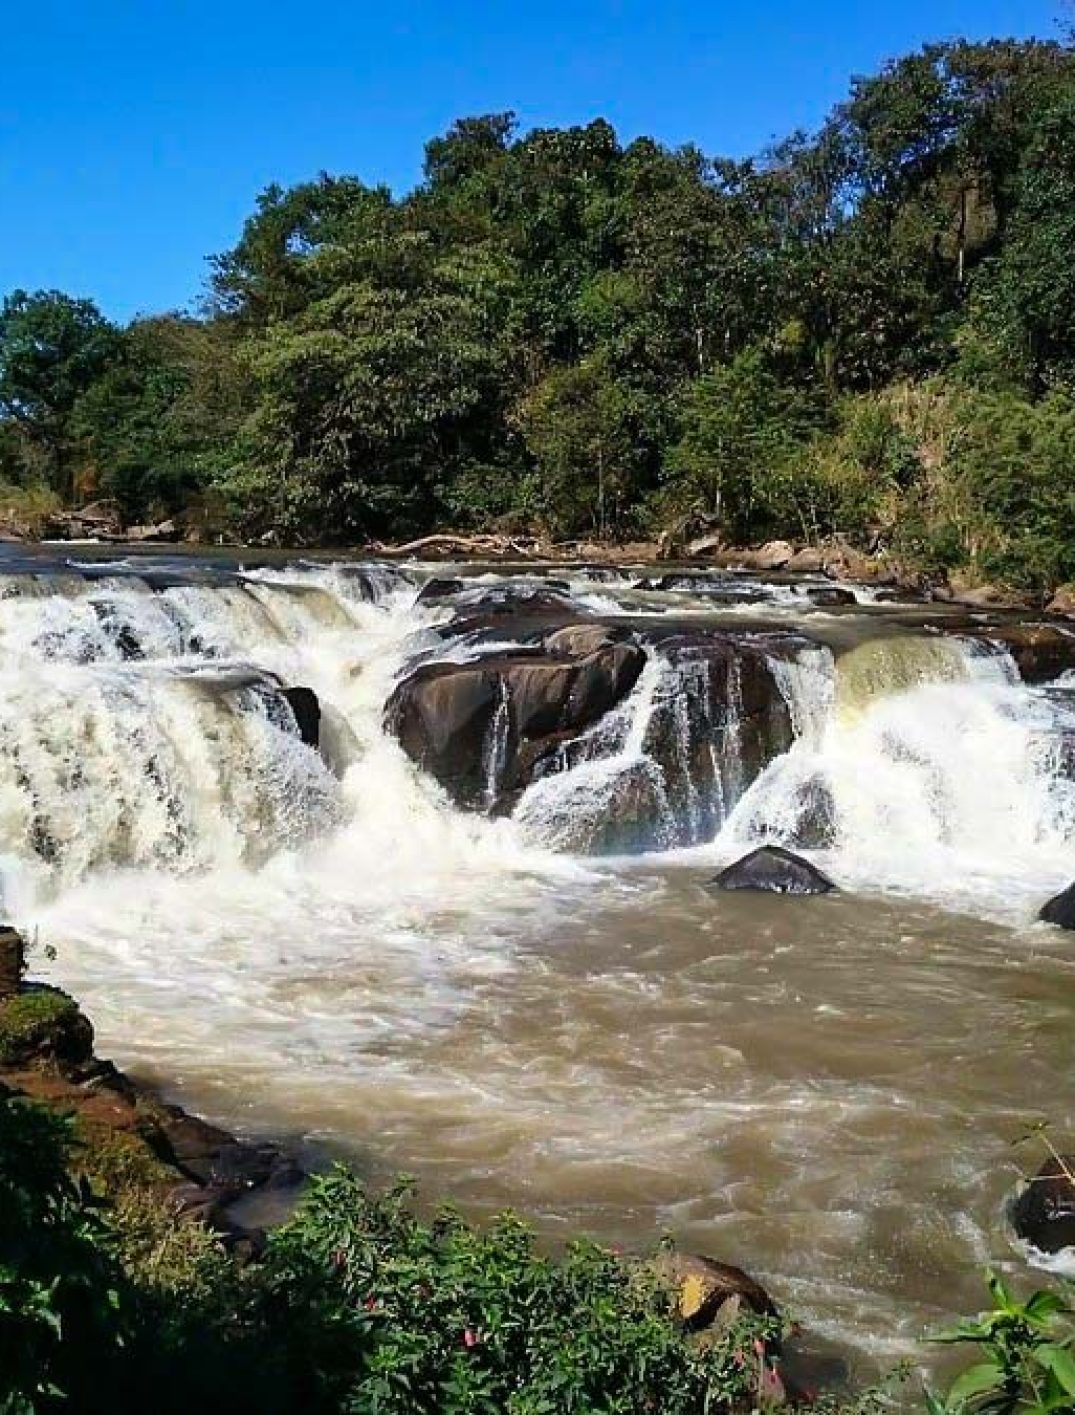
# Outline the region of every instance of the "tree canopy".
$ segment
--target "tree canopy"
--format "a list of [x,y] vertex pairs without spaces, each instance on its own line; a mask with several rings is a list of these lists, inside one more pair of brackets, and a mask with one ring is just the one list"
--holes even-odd
[[[265,189],[231,250],[215,255],[203,312],[110,324],[90,302],[54,292],[12,293],[0,314],[0,473],[10,483],[45,483],[65,499],[112,495],[129,518],[183,512],[228,534],[306,543],[338,543],[494,522],[566,536],[634,537],[696,510],[720,518],[729,537],[830,532],[905,540],[927,561],[975,560],[982,545],[1001,544],[1012,501],[996,489],[997,467],[970,491],[966,466],[935,453],[911,409],[988,423],[999,400],[1015,409],[1009,421],[1051,438],[1075,395],[1075,50],[1065,43],[960,40],[926,46],[850,83],[848,95],[815,134],[795,133],[746,162],[642,138],[625,143],[607,122],[522,132],[511,112],[464,117],[427,144],[421,184],[402,196],[347,174]],[[863,428],[891,426],[899,476],[878,478],[864,456]],[[989,533],[969,535],[961,518],[928,525],[927,504],[955,506],[962,494],[993,519]],[[1039,581],[1044,573],[1019,552],[999,556],[1009,575]],[[1075,478],[1062,437],[1052,479]],[[945,477],[945,497],[927,495]]]

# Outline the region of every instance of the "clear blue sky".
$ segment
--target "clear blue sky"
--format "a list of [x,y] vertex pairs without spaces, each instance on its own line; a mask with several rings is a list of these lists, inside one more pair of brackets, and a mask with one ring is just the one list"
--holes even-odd
[[575,123],[606,115],[626,139],[645,131],[673,145],[693,140],[708,152],[742,156],[796,127],[812,128],[845,92],[848,78],[932,37],[1056,34],[1062,0],[813,0],[809,3],[708,0],[442,0],[350,0],[6,0],[0,20],[4,57],[0,91],[0,294],[15,286],[56,287],[95,298],[112,317],[182,306],[196,298],[205,279],[205,255],[232,245],[258,191],[273,179],[289,184],[327,168],[408,189],[419,177],[423,142],[458,116],[514,108],[525,126]]

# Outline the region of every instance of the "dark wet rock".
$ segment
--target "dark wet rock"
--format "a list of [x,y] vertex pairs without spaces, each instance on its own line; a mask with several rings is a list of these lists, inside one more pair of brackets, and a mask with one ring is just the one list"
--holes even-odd
[[[1032,684],[1047,682],[1075,667],[1075,631],[1067,626],[1048,622],[1013,622],[983,625],[968,624],[965,631],[985,642],[1000,645],[1010,652],[1023,680]],[[953,625],[953,632],[960,626]]]
[[[563,652],[495,655],[462,664],[431,663],[419,667],[397,687],[386,706],[385,721],[410,757],[437,779],[459,805],[501,811],[531,779],[535,765],[549,749],[581,732],[619,702],[634,687],[646,657],[637,643],[606,641],[579,657],[565,657]],[[571,638],[559,643],[560,650],[571,646]],[[583,636],[573,641],[582,648],[587,642]]]
[[660,769],[665,798],[664,829],[668,844],[685,844],[712,837],[725,821],[727,814],[769,762],[790,748],[793,736],[790,714],[774,673],[774,662],[794,651],[791,642],[779,636],[739,635],[696,631],[654,636],[654,647],[669,666],[668,690],[658,696],[645,732],[643,751]]
[[[361,599],[366,602],[377,603],[391,594],[407,588],[414,584],[412,577],[398,566],[378,563],[370,563],[361,565],[343,565],[335,567],[335,573],[346,579],[351,586],[357,588]],[[299,569],[321,568],[310,562],[299,562]]]
[[1075,1246],[1075,1183],[1071,1177],[1075,1172],[1075,1155],[1049,1158],[1017,1196],[1011,1208],[1011,1218],[1016,1234],[1041,1252],[1052,1253]]
[[684,592],[713,601],[715,606],[724,603],[735,604],[747,602],[763,603],[772,598],[772,585],[758,579],[732,573],[684,573],[680,572],[643,583],[638,587],[659,592]]
[[1049,900],[1040,910],[1038,917],[1043,921],[1065,929],[1075,929],[1075,882]]
[[806,587],[805,596],[814,606],[823,607],[853,604],[857,602],[853,592],[843,587],[832,585],[816,585]]
[[874,595],[874,602],[879,604],[898,603],[912,604],[925,602],[928,596],[923,590],[915,586],[903,585],[883,587],[877,590]]
[[837,887],[826,875],[808,861],[781,847],[766,845],[751,852],[719,873],[711,883],[722,890],[747,890],[800,895],[813,895],[831,892]]
[[459,805],[482,805],[485,787],[485,742],[499,698],[499,678],[496,671],[480,664],[430,664],[417,669],[397,687],[387,702],[384,719],[404,750],[420,767],[435,776]]
[[491,585],[466,585],[456,593],[444,596],[454,613],[450,620],[435,629],[439,637],[452,640],[463,638],[475,642],[497,642],[539,639],[544,632],[589,618],[586,610],[572,599],[569,593],[546,584],[522,582]]
[[25,944],[21,934],[13,928],[0,925],[0,1001],[13,997],[20,991],[25,969]]
[[424,583],[419,592],[417,598],[417,604],[428,604],[457,595],[466,589],[466,581],[458,578],[446,578],[436,577]]
[[317,695],[311,688],[300,686],[282,688],[280,694],[290,706],[301,739],[305,744],[316,749],[320,744],[321,708]]
[[648,699],[648,714],[641,730],[641,751],[610,771],[565,781],[558,797],[551,779],[590,763],[615,758],[632,726],[628,718],[569,741],[553,742],[531,772],[544,788],[538,801],[529,803],[539,832],[562,848],[594,854],[625,854],[684,845],[714,837],[737,801],[771,760],[788,749],[794,736],[789,713],[774,670],[780,659],[792,656],[804,642],[793,636],[731,633],[681,625],[647,625],[642,631],[644,647],[659,662],[659,676]]

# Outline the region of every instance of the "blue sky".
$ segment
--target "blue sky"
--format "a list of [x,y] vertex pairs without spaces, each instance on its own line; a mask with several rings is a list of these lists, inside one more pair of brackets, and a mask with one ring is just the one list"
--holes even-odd
[[290,184],[326,168],[407,189],[419,176],[423,143],[459,116],[513,108],[525,126],[576,123],[605,115],[627,139],[645,131],[673,145],[692,140],[709,152],[743,156],[796,127],[812,128],[845,92],[848,78],[933,37],[1056,34],[1061,0],[904,0],[898,4],[771,0],[766,5],[695,0],[516,0],[512,3],[308,0],[7,0],[2,21],[5,61],[0,90],[0,294],[14,287],[56,287],[95,298],[113,318],[185,305],[197,297],[206,274],[205,255],[232,245],[258,191],[273,179]]

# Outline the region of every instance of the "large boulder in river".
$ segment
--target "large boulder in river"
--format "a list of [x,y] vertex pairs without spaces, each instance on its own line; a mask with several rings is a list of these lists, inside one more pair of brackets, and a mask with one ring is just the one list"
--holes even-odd
[[1075,1245],[1075,1155],[1050,1157],[1027,1183],[1012,1205],[1011,1218],[1017,1235],[1041,1252],[1054,1253]]
[[1038,916],[1041,920],[1069,930],[1075,929],[1075,882],[1049,900],[1041,909]]
[[788,702],[781,687],[780,669],[801,649],[803,641],[789,634],[704,629],[683,621],[669,624],[647,623],[639,632],[656,669],[630,718],[609,716],[599,729],[562,744],[539,759],[532,774],[537,784],[521,803],[522,819],[536,837],[557,848],[592,854],[631,854],[712,840],[737,802],[769,763],[788,749],[794,737]]
[[644,734],[643,751],[660,771],[666,809],[660,845],[685,845],[713,838],[732,809],[763,769],[776,757],[789,750],[794,734],[787,701],[777,679],[777,666],[795,652],[791,642],[782,636],[689,630],[654,635],[654,645],[665,665],[664,682],[656,696]]
[[714,887],[724,890],[747,890],[799,895],[811,895],[827,893],[837,888],[825,874],[807,860],[781,847],[766,845],[756,849],[721,871],[711,882]]
[[496,654],[465,663],[430,663],[418,668],[399,684],[386,705],[386,723],[410,757],[440,782],[458,805],[495,811],[506,809],[531,779],[536,765],[547,753],[575,737],[617,704],[635,685],[646,658],[638,644],[605,633],[600,637],[581,632],[573,639],[564,628],[544,652]]

